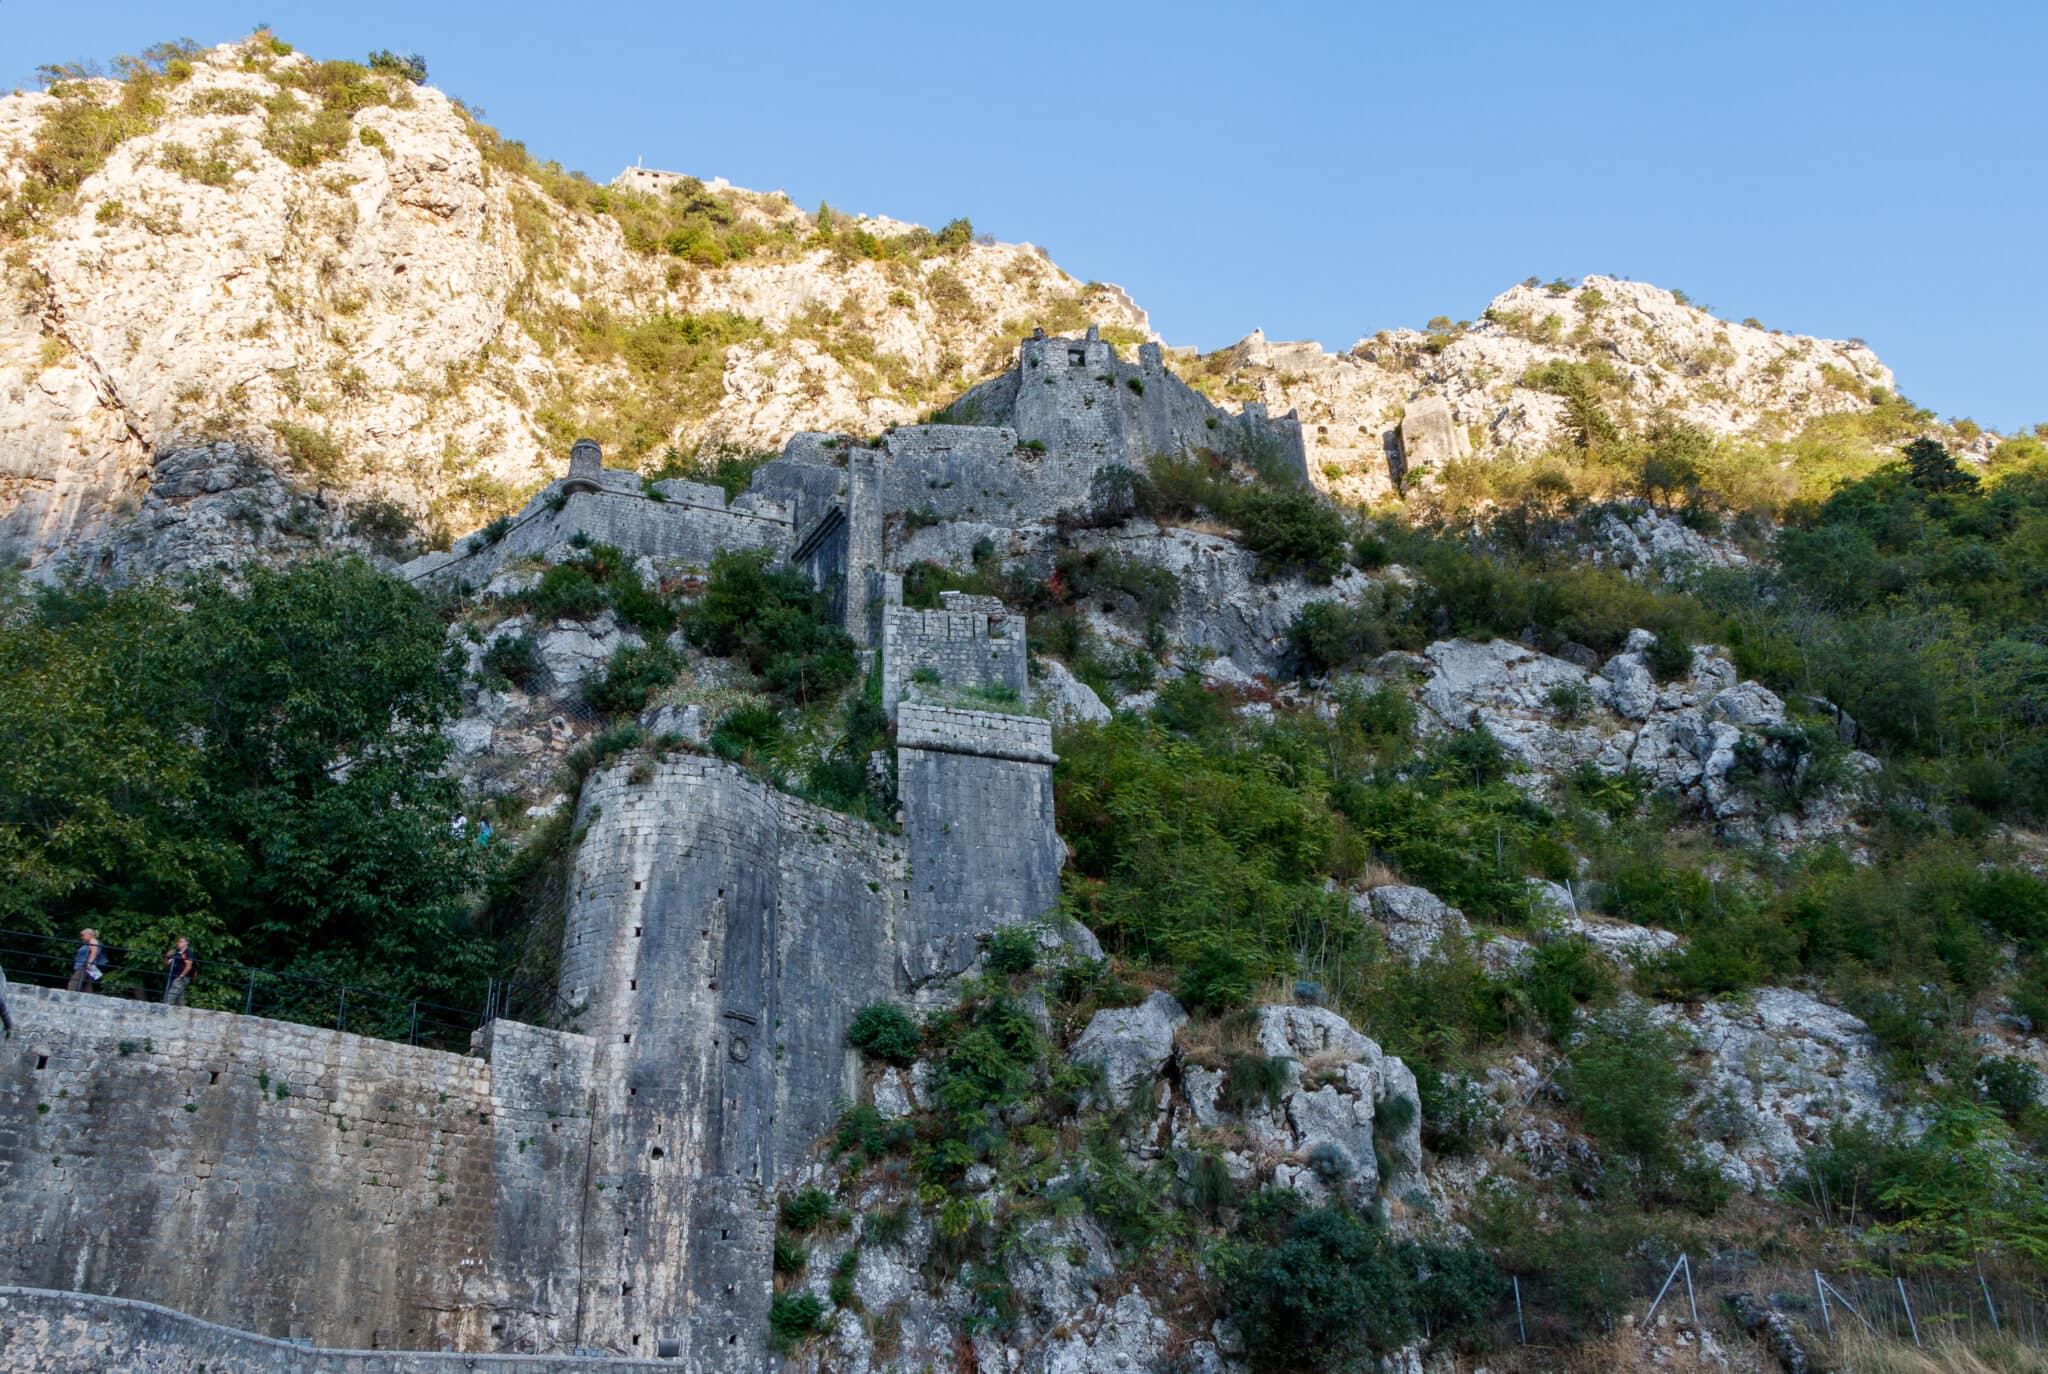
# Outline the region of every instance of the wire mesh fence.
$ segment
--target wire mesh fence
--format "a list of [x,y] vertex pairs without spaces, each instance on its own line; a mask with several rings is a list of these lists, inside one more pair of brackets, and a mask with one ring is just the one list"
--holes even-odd
[[1705,1329],[1724,1340],[1745,1341],[1753,1335],[1736,1314],[1736,1294],[1745,1294],[1782,1318],[1811,1350],[1871,1340],[1928,1348],[2010,1343],[2036,1350],[2048,1349],[2048,1277],[1956,1270],[1918,1269],[1910,1273],[1799,1270],[1670,1254],[1644,1250],[1599,1266],[1592,1285],[1581,1272],[1576,1282],[1561,1283],[1558,1274],[1505,1273],[1480,1344],[1491,1347],[1569,1348],[1624,1320],[1640,1329]]
[[[186,1005],[338,1030],[439,1049],[468,1052],[472,1033],[486,1022],[498,1000],[494,986],[481,1007],[457,1007],[356,984],[200,958],[181,996]],[[106,961],[102,977],[95,981],[77,968],[78,939],[0,929],[0,963],[13,983],[63,988],[76,982],[79,992],[135,1000],[163,1001],[171,989],[163,951],[101,945]],[[526,995],[529,1004],[538,1000],[537,992]]]

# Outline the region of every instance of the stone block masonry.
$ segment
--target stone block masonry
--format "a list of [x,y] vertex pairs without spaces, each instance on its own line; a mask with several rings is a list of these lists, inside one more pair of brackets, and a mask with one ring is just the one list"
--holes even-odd
[[1056,905],[1065,849],[1054,828],[1050,722],[1036,717],[968,710],[907,701],[898,708],[899,786],[909,847],[908,906],[903,955],[907,977],[916,982],[955,975],[970,966],[982,937],[1000,926],[1037,919]]
[[13,1002],[18,1025],[0,1075],[0,1282],[151,1298],[196,1315],[268,1332],[344,1345],[427,1348],[482,1340],[482,1317],[465,1303],[465,1276],[486,1263],[493,1229],[494,1105],[487,1061],[232,1014],[17,986]]
[[585,1281],[582,1330],[588,1343],[632,1353],[672,1336],[691,1370],[761,1369],[771,1283],[775,1198],[855,1088],[856,1059],[843,1038],[855,1010],[899,988],[897,945],[905,892],[902,841],[863,823],[790,797],[732,764],[695,755],[672,755],[653,764],[621,762],[587,781],[577,819],[587,830],[574,862],[561,968],[561,994],[598,1048],[598,1079],[605,1085],[595,1128],[587,1245],[601,1259]]
[[0,1374],[272,1374],[657,1374],[676,1374],[674,1360],[522,1355],[475,1355],[379,1350],[316,1349],[208,1322],[150,1303],[102,1296],[16,1287],[0,1287]]
[[886,715],[896,720],[899,705],[920,670],[936,673],[940,686],[958,689],[997,687],[1014,690],[1022,702],[1029,690],[1024,619],[1010,616],[996,599],[967,597],[952,592],[942,593],[942,608],[930,611],[894,606],[883,608],[882,701]]

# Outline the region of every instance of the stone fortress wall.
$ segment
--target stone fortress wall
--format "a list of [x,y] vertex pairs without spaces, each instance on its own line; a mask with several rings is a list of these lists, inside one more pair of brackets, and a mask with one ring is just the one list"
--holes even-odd
[[223,1013],[16,987],[9,1003],[20,1026],[0,1056],[0,1283],[18,1286],[0,1312],[1,1370],[69,1370],[95,1340],[218,1369],[334,1368],[323,1353],[273,1360],[268,1337],[407,1354],[347,1355],[364,1374],[428,1370],[435,1347],[536,1356],[599,1351],[625,1369],[648,1357],[699,1374],[764,1370],[776,1200],[857,1085],[845,1026],[865,1002],[904,996],[970,968],[986,933],[1055,908],[1064,850],[1054,827],[1050,723],[1026,711],[971,710],[973,688],[1029,690],[1023,621],[984,599],[953,596],[935,613],[906,609],[885,560],[893,522],[914,512],[1020,523],[1086,507],[1097,472],[1199,447],[1302,466],[1299,424],[1221,411],[1167,373],[1150,345],[1129,363],[1091,332],[1085,339],[1026,339],[1015,370],[965,396],[954,412],[976,423],[903,427],[871,444],[800,434],[730,503],[718,488],[671,480],[650,489],[579,441],[569,469],[491,540],[475,536],[403,569],[414,582],[482,587],[512,558],[538,555],[579,534],[670,565],[701,566],[725,548],[767,548],[825,588],[851,634],[880,650],[885,697],[897,725],[900,835],[791,798],[733,764],[688,752],[621,761],[592,775],[583,788],[559,976],[567,1018],[560,1030],[493,1021],[466,1057]]
[[900,605],[901,581],[897,578],[882,595],[895,603],[882,605],[882,703],[889,720],[896,721],[899,705],[921,672],[955,688],[1006,688],[1015,692],[1020,703],[1029,689],[1027,653],[1022,618],[1011,616],[998,599],[942,591],[940,610],[921,610]]
[[[858,1007],[966,970],[989,930],[1051,910],[1065,853],[1053,826],[1051,728],[1043,718],[910,699],[899,707],[900,836],[790,797],[731,763],[686,752],[599,769],[583,787],[560,971],[564,1029],[492,1021],[467,1057],[223,1013],[16,987],[10,1003],[20,1027],[0,1058],[0,1282],[19,1286],[0,1369],[73,1369],[82,1343],[128,1341],[169,1368],[325,1369],[326,1354],[278,1364],[267,1337],[374,1350],[588,1353],[711,1374],[765,1369],[776,1201],[857,1084],[844,1030]],[[840,566],[812,566],[813,577],[868,588],[886,536],[886,450],[832,450],[820,442],[764,466],[753,491],[723,511],[706,488],[652,503],[580,446],[559,509],[528,507],[535,529],[409,571],[474,584],[511,554],[592,530],[611,501],[636,503],[614,539],[630,555],[666,556],[671,505],[727,520],[716,540],[759,520],[786,554],[834,543]],[[957,596],[936,620],[894,606],[881,632],[883,675],[901,688],[919,666],[935,670],[943,692],[1001,683],[1028,694],[1022,620]],[[363,1374],[426,1370],[430,1355],[348,1355]]]

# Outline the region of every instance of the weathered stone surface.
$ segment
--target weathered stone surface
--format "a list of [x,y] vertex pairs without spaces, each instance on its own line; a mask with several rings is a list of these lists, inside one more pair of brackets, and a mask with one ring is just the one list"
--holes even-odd
[[1454,421],[1450,405],[1441,395],[1422,395],[1407,404],[1399,429],[1403,470],[1400,476],[1422,474],[1470,456],[1470,443],[1465,433]]
[[475,1356],[396,1350],[320,1349],[206,1322],[158,1305],[117,1298],[0,1286],[0,1326],[7,1334],[0,1365],[11,1374],[126,1374],[289,1374],[471,1374],[484,1367],[496,1374],[634,1374],[676,1370],[674,1360],[496,1355],[483,1364]]
[[1685,1029],[1696,1045],[1705,1071],[1692,1108],[1692,1131],[1727,1178],[1748,1190],[1762,1190],[1777,1185],[1833,1123],[1888,1115],[1878,1071],[1877,1046],[1862,1021],[1807,994],[1786,988],[1759,988],[1743,1002],[1657,1008],[1655,1016]]
[[1098,1105],[1114,1108],[1128,1105],[1141,1088],[1148,1085],[1172,1052],[1174,1034],[1187,1022],[1187,1014],[1173,997],[1163,992],[1155,992],[1138,1007],[1097,1012],[1069,1051],[1072,1062],[1097,1066],[1102,1072],[1102,1096]]
[[1113,714],[1091,688],[1074,676],[1064,664],[1056,660],[1041,660],[1044,670],[1040,685],[1049,715],[1056,725],[1069,726],[1106,723]]
[[1412,964],[1434,954],[1446,939],[1461,939],[1470,935],[1470,928],[1460,910],[1448,906],[1425,889],[1411,886],[1387,885],[1370,890],[1365,899],[1373,918],[1381,924],[1389,946]]

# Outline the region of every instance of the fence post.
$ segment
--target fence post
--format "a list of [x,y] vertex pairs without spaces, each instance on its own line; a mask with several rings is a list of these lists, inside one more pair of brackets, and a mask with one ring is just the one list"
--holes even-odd
[[1819,1271],[1815,1268],[1813,1275],[1824,1324],[1824,1331],[1827,1339],[1832,1342],[1832,1326],[1827,1303],[1826,1288]]
[[255,971],[252,967],[249,972],[245,1000],[245,1015],[253,1015],[253,997],[255,978]]
[[338,1000],[337,1019],[336,1030],[345,1030],[346,1012],[346,997],[347,989],[344,984],[340,990]]
[[1687,1257],[1682,1253],[1679,1261],[1672,1266],[1643,1320],[1643,1330],[1649,1330],[1656,1312],[1669,1288],[1678,1275]]
[[1520,1344],[1526,1345],[1526,1330],[1524,1321],[1522,1300],[1519,1290],[1519,1281],[1518,1276],[1510,1276],[1513,1286],[1516,1309],[1518,1333],[1518,1340]]
[[1694,1287],[1689,1264],[1689,1256],[1682,1254],[1681,1258],[1686,1284],[1686,1289],[1693,1327],[1697,1330],[1700,1324],[1697,1309]]
[[417,1046],[418,1012],[418,1003],[415,999],[411,1005],[411,1011],[408,1044]]
[[1994,1333],[2002,1336],[2002,1330],[1996,1309],[1985,1278],[1980,1268],[1977,1274],[1982,1292],[1994,1329]]
[[1895,1274],[1895,1280],[1908,1321],[1914,1343],[1917,1349],[1921,1347],[1921,1341],[1917,1326],[1917,1321],[1912,1310],[1906,1288],[1901,1277]]

